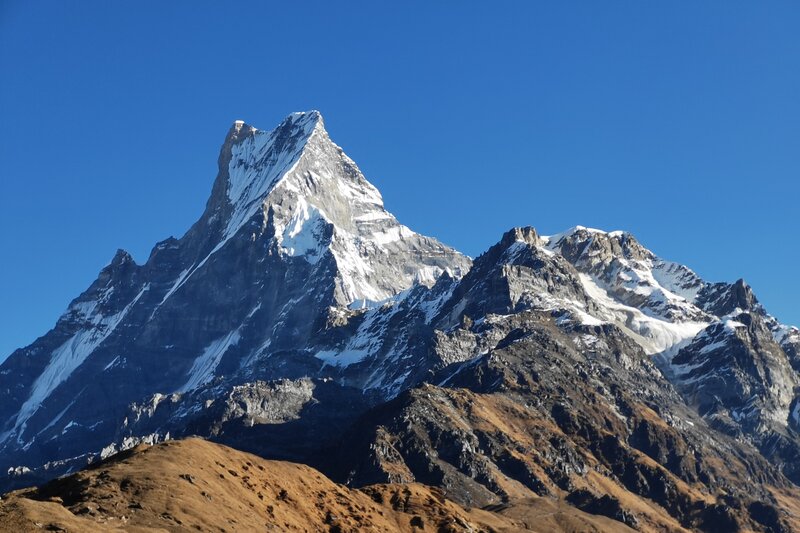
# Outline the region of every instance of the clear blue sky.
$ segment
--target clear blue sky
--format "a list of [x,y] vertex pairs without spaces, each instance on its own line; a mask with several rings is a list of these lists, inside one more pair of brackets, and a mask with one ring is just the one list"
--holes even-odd
[[182,234],[202,211],[214,177],[219,147],[231,122],[240,118],[267,130],[292,110],[321,109],[330,133],[382,191],[388,208],[404,223],[474,256],[514,225],[532,225],[547,235],[578,224],[606,229],[627,229],[661,256],[685,263],[709,280],[747,279],[771,312],[786,322],[799,324],[800,72],[800,2],[428,2],[393,4],[386,2],[53,2],[1,0],[0,7],[0,357],[42,335],[121,247],[143,262],[155,241]]

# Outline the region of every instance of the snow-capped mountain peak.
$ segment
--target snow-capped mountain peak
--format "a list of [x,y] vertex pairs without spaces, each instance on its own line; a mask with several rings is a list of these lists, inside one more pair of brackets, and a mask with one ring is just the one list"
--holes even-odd
[[266,131],[259,130],[241,120],[235,121],[226,138],[220,157],[220,170],[209,207],[215,212],[223,211],[226,222],[222,238],[229,238],[251,217],[258,212],[264,199],[297,163],[311,137],[318,131],[324,132],[322,117],[317,111],[290,114],[275,129]]
[[[354,162],[330,139],[319,111],[291,113],[273,130],[261,131],[241,121],[235,122],[226,139],[220,158],[220,171],[205,217],[208,225],[220,227],[218,248],[240,231],[264,234],[276,244],[280,253],[288,257],[299,257],[315,265],[328,253],[334,259],[337,271],[336,298],[341,305],[384,300],[418,282],[432,284],[450,263],[446,257],[461,255],[429,239],[422,237],[399,223],[393,215],[385,210],[380,193],[363,175]],[[456,271],[468,269],[470,263],[464,258],[457,260]],[[432,248],[432,253],[419,253],[423,248]]]

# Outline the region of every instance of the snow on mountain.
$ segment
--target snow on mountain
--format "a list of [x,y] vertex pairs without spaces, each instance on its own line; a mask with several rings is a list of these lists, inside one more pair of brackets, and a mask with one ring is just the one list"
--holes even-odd
[[276,129],[266,133],[238,122],[233,128],[231,154],[227,170],[227,199],[230,204],[227,225],[223,234],[223,240],[231,237],[250,219],[259,213],[263,216],[261,232],[271,224],[283,254],[302,257],[313,264],[328,250],[334,258],[339,272],[337,279],[337,301],[347,306],[355,302],[378,302],[394,295],[416,282],[432,284],[447,267],[461,272],[470,266],[467,260],[451,261],[452,252],[434,241],[420,236],[401,224],[385,210],[380,192],[365,179],[355,164],[329,137],[320,114],[312,111],[292,114]]
[[292,172],[312,136],[322,129],[321,117],[315,112],[308,113],[292,113],[276,130],[260,131],[237,120],[232,129],[232,134],[237,140],[231,148],[231,156],[227,171],[227,198],[233,207],[224,234],[224,238],[229,238],[235,234],[247,220],[261,209],[264,198],[280,181]]

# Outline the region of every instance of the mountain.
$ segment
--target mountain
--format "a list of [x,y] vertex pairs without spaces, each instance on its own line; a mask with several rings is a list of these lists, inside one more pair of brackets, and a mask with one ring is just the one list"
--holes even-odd
[[416,234],[385,211],[380,194],[328,135],[319,112],[293,113],[272,131],[260,131],[237,120],[222,145],[218,173],[205,212],[183,237],[159,242],[142,266],[121,250],[44,337],[12,354],[0,367],[0,460],[7,488],[40,482],[139,444],[197,435],[264,457],[305,463],[350,486],[419,482],[439,489],[458,505],[498,510],[540,497],[641,530],[800,531],[800,331],[771,317],[745,282],[708,283],[687,267],[658,257],[625,231],[607,232],[578,226],[558,235],[541,236],[532,228],[514,228],[474,261],[433,239]]
[[224,373],[235,382],[245,378],[336,377],[346,384],[378,391],[402,387],[397,365],[386,364],[382,376],[366,374],[371,340],[365,323],[350,337],[347,349],[342,348],[342,335],[331,334],[329,324],[357,322],[360,309],[378,304],[416,285],[432,284],[445,270],[454,277],[469,269],[470,260],[435,240],[411,232],[384,209],[381,196],[340,148],[331,141],[317,112],[291,114],[275,130],[263,132],[237,121],[226,137],[219,159],[219,172],[204,214],[181,239],[168,239],[156,245],[146,263],[138,266],[127,252],[119,251],[87,291],[73,301],[54,329],[30,346],[13,353],[0,369],[0,387],[6,398],[1,407],[0,456],[29,463],[76,456],[107,445],[115,439],[128,406],[156,393],[190,395]]

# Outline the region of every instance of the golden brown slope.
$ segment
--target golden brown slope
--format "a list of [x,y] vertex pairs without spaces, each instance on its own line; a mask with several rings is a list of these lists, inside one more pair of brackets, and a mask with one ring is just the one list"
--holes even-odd
[[583,513],[560,502],[546,498],[527,500],[495,512],[464,508],[444,498],[440,491],[418,484],[385,484],[354,490],[338,485],[308,466],[264,459],[199,439],[166,442],[152,447],[142,446],[120,454],[92,468],[49,483],[38,489],[26,489],[7,494],[0,503],[0,531],[43,531],[91,532],[96,531],[328,531],[332,532],[367,531],[628,531],[620,522]]

